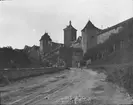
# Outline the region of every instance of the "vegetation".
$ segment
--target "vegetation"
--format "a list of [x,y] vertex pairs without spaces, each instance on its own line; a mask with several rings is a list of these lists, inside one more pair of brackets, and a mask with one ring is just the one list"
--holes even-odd
[[109,82],[111,82],[120,86],[121,87],[123,87],[128,93],[129,95],[133,97],[133,66],[131,65],[126,65],[128,66],[124,66],[118,67],[117,66],[114,68],[115,67],[107,68],[107,76],[106,80]]
[[30,63],[30,62],[27,55],[22,51],[24,50],[18,49],[13,49],[13,48],[9,46],[7,47],[0,48],[0,68],[9,68],[14,67],[12,68],[17,67],[27,67]]

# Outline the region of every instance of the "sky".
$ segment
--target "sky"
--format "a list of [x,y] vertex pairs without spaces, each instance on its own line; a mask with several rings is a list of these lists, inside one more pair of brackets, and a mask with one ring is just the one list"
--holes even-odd
[[97,27],[103,29],[112,26],[116,24],[132,17],[133,17],[133,0],[6,0],[4,1],[0,1],[0,47],[7,46],[11,46],[14,48],[24,48],[25,45],[33,46],[34,45],[39,45],[39,40],[44,33],[48,32],[53,41],[56,42],[63,43],[64,39],[64,35],[63,30],[68,25],[70,20],[72,21],[72,25],[78,30],[77,32],[77,36],[81,36],[81,31],[89,20]]

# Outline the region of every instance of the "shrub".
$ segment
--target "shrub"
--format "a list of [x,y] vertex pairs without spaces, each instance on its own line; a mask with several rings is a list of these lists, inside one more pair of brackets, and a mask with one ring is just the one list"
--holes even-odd
[[107,78],[105,79],[109,82],[115,83],[116,84],[120,86],[121,87],[125,88],[126,90],[130,95],[131,96],[133,96],[133,66],[127,66],[129,67],[124,67],[116,68],[112,69],[112,71],[107,73]]

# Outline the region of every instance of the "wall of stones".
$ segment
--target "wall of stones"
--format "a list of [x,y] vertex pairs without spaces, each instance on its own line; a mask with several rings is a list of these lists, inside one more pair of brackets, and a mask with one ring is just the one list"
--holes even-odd
[[124,27],[121,26],[117,27],[115,29],[115,27],[112,29],[99,35],[98,34],[97,40],[97,44],[103,43],[108,39],[109,39],[110,36],[114,34],[117,35],[119,32],[120,34],[120,32],[123,28]]
[[97,30],[96,29],[88,30],[86,28],[85,33],[83,30],[82,33],[82,46],[83,52],[84,54],[88,51],[86,50],[89,49],[97,45],[97,35],[96,37]]

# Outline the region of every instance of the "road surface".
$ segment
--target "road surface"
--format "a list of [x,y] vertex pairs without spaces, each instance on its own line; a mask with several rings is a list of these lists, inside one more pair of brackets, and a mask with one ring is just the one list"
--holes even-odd
[[[108,83],[104,81],[106,77],[103,73],[98,74],[98,73],[93,71],[89,69],[85,69],[81,71],[80,69],[74,68],[69,71],[65,71],[61,73],[52,75],[45,75],[32,78],[16,82],[15,83],[8,86],[2,87],[0,87],[1,95],[1,100],[2,104],[7,105],[58,105],[61,103],[68,103],[73,100],[69,97],[74,97],[74,103],[78,102],[80,100],[80,103],[84,98],[84,102],[90,102],[90,99],[95,100],[95,104],[90,103],[92,104],[90,105],[100,105],[107,104],[114,105],[119,103],[120,104],[131,104],[131,99],[124,93],[120,92],[120,89],[118,88],[114,85],[110,83]],[[78,95],[81,99],[77,98]]]

